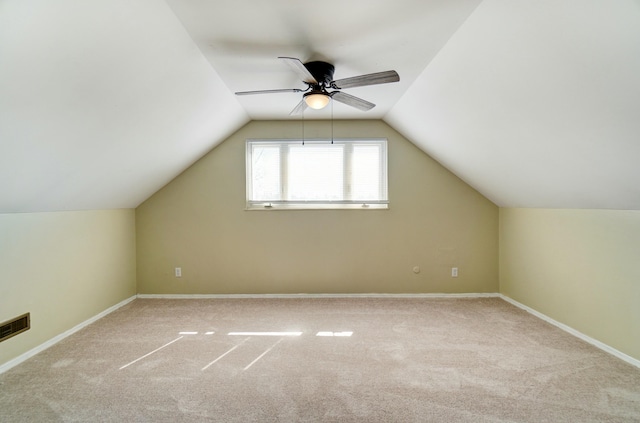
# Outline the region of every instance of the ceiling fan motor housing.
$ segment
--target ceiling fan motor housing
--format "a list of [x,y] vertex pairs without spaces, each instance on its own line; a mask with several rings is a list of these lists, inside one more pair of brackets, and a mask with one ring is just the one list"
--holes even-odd
[[314,77],[320,85],[327,85],[333,80],[333,76],[335,68],[333,65],[326,62],[320,61],[313,61],[304,64],[304,65]]

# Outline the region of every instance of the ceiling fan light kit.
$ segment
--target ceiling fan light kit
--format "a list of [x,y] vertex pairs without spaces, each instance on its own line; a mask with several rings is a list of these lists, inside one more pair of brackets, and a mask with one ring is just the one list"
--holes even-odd
[[330,101],[330,98],[326,93],[310,92],[304,94],[303,98],[307,106],[313,109],[318,110],[322,109],[328,105]]
[[303,64],[298,58],[284,57],[278,58],[286,62],[308,87],[304,89],[294,88],[236,92],[235,95],[245,95],[293,92],[298,93],[304,93],[301,102],[292,110],[291,115],[301,114],[307,107],[318,110],[322,109],[327,106],[332,99],[363,111],[371,110],[375,104],[341,91],[341,89],[395,82],[399,82],[399,75],[393,70],[357,76],[333,81],[334,65],[321,61],[314,61]]

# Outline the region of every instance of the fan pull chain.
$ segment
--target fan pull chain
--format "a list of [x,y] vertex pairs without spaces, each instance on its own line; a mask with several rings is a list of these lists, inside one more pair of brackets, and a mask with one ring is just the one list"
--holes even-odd
[[333,146],[334,142],[334,124],[333,119],[334,121],[333,110],[333,100],[331,100],[331,143]]
[[304,121],[304,109],[301,114],[302,130],[302,144],[304,147],[305,143],[305,138]]

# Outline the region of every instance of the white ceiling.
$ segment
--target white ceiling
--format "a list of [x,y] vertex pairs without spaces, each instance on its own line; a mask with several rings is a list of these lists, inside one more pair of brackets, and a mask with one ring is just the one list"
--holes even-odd
[[[135,0],[0,0],[0,212],[17,212],[135,207],[250,119],[285,119],[300,99],[300,93],[235,97],[234,91],[305,87],[276,56],[329,61],[336,66],[335,79],[392,69],[400,73],[400,83],[346,90],[378,105],[367,113],[336,103],[332,110],[335,119],[382,119],[501,207],[640,209],[640,0],[421,0],[370,1],[362,0],[313,2],[305,0]],[[305,113],[305,120],[331,117],[331,107]]]
[[640,2],[631,0],[549,0],[545,1],[484,0],[385,118],[387,122],[498,205],[514,207],[640,209]]
[[[166,0],[170,5],[204,55],[232,92],[253,90],[307,87],[277,56],[297,57],[304,62],[315,60],[327,61],[337,67],[333,78],[337,79],[394,69],[401,75],[401,81],[395,84],[353,88],[347,92],[378,105],[366,113],[340,103],[334,103],[333,117],[359,119],[379,119],[383,118],[480,2],[480,0],[402,0],[392,1],[350,0],[326,0],[321,2],[286,0],[257,1],[251,0],[220,0],[214,1]],[[285,119],[301,99],[299,92],[238,97],[239,101],[252,119]],[[320,111],[309,111],[303,117],[313,119],[331,118],[331,107]]]
[[125,208],[135,207],[248,120],[247,115],[215,71],[204,58],[168,5],[161,0],[0,0],[0,212]]

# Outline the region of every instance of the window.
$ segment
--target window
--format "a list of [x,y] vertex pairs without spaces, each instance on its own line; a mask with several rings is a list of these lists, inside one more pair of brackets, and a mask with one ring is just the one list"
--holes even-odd
[[388,208],[387,183],[387,141],[378,139],[364,140],[305,141],[297,140],[276,141],[268,140],[247,140],[246,150],[247,194],[247,209],[289,209]]

